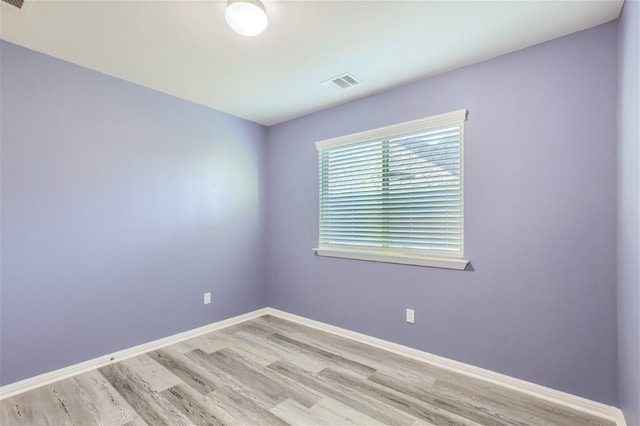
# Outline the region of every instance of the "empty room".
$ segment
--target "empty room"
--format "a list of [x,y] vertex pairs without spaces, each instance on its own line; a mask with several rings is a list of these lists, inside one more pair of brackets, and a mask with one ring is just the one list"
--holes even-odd
[[640,2],[636,0],[517,1],[251,0],[1,0],[0,5],[0,425],[348,425],[640,425]]

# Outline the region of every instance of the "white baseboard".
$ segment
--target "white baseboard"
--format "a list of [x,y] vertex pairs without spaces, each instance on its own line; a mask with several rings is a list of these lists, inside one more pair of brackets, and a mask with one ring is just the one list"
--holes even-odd
[[550,388],[456,361],[398,344],[296,315],[272,308],[263,308],[248,313],[213,323],[207,325],[106,355],[0,387],[0,400],[43,386],[154,350],[265,315],[271,315],[347,338],[461,374],[492,383],[573,409],[609,420],[620,426],[627,426],[622,412],[619,408],[600,403]]
[[474,366],[435,355],[412,348],[373,337],[310,319],[272,308],[266,308],[266,314],[284,319],[366,344],[461,374],[495,384],[576,410],[615,422],[619,426],[627,426],[622,411],[618,408],[543,386]]
[[130,358],[170,345],[243,322],[266,314],[266,307],[254,311],[173,335],[136,346],[56,370],[26,379],[0,387],[0,400],[12,397],[18,394],[65,379]]

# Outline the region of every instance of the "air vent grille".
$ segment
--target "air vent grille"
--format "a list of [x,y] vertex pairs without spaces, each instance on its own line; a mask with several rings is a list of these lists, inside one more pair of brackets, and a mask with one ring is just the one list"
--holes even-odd
[[18,8],[21,9],[24,3],[24,0],[2,0],[2,1]]
[[361,81],[360,81],[350,73],[346,73],[341,75],[322,82],[321,84],[326,87],[335,92],[340,92],[352,88],[361,84]]

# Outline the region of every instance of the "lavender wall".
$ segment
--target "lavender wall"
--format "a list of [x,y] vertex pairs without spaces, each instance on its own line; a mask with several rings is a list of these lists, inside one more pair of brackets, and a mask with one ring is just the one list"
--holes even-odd
[[624,5],[619,24],[618,65],[618,250],[618,320],[619,384],[620,405],[629,425],[640,425],[640,251],[639,247],[640,233],[640,81],[639,65],[640,61],[640,4],[636,1],[627,1]]
[[[264,235],[264,127],[48,57],[2,41],[0,45],[1,65],[2,243],[1,302],[1,384],[5,384],[263,307],[266,303]],[[212,291],[213,304],[203,305],[203,292]]]
[[[268,302],[270,306],[610,404],[617,404],[616,280],[616,62],[617,22],[613,22],[518,52],[271,127],[267,131],[268,211]],[[465,107],[470,111],[465,131],[466,252],[474,270],[459,271],[319,257],[311,252],[317,244],[318,214],[317,156],[314,141],[449,111]],[[404,308],[416,308],[416,325],[404,323]]]

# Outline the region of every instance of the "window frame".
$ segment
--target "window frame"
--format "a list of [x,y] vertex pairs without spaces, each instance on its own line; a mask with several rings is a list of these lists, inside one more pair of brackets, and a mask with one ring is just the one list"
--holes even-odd
[[[381,248],[351,244],[345,244],[343,248],[339,244],[333,243],[329,246],[324,246],[320,243],[321,239],[321,205],[318,206],[318,238],[319,246],[313,250],[320,256],[336,257],[340,258],[414,265],[463,270],[470,262],[464,258],[464,218],[465,214],[464,195],[464,127],[467,115],[467,109],[459,110],[393,125],[319,141],[315,144],[320,159],[322,150],[363,142],[369,142],[389,139],[403,135],[450,125],[460,125],[460,176],[461,212],[461,235],[460,252],[446,253],[430,249],[386,248]],[[319,187],[323,184],[320,169],[318,173]],[[319,189],[318,200],[322,197]]]

